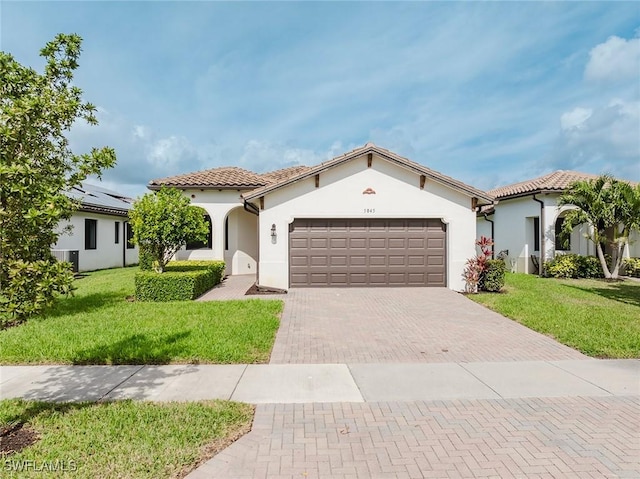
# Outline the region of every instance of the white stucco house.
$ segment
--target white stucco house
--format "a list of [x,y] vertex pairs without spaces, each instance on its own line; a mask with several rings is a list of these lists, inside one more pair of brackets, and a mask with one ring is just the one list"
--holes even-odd
[[[488,192],[496,200],[493,206],[483,207],[477,215],[478,225],[477,237],[484,236],[494,238],[494,252],[507,251],[507,262],[513,272],[538,273],[543,262],[554,258],[556,254],[573,253],[584,255],[596,255],[595,245],[585,237],[589,233],[587,224],[574,228],[568,245],[564,245],[558,237],[566,211],[574,207],[569,205],[558,206],[559,196],[574,182],[596,179],[597,175],[571,171],[560,170],[537,178],[497,188]],[[626,257],[640,257],[640,234],[633,232],[630,239],[630,245],[623,251]]]
[[130,242],[133,234],[128,221],[128,213],[132,206],[133,200],[116,192],[84,182],[81,187],[74,188],[69,192],[70,196],[81,201],[81,208],[74,213],[69,221],[65,221],[58,225],[59,239],[52,249],[55,256],[61,260],[69,260],[73,263],[77,261],[76,271],[89,271],[130,265],[138,263],[138,248]]
[[148,187],[154,191],[165,185],[180,188],[193,204],[206,209],[211,226],[209,242],[190,245],[178,254],[178,259],[221,259],[227,263],[227,274],[257,274],[257,285],[283,289],[300,287],[407,286],[438,286],[463,291],[462,271],[466,260],[475,254],[476,214],[479,207],[491,204],[493,198],[486,193],[373,144],[368,144],[314,167],[296,166],[261,175],[235,167],[218,168],[150,181]]

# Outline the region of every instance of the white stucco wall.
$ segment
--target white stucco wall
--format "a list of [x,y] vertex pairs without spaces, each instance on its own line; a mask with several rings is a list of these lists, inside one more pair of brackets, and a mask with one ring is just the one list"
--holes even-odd
[[[62,222],[58,228],[59,232],[68,226],[72,226],[71,233],[62,233],[57,242],[51,249],[58,250],[79,250],[79,271],[89,271],[123,266],[123,248],[127,266],[138,262],[138,248],[126,249],[126,232],[124,224],[126,217],[115,216],[81,212],[76,212],[68,222]],[[85,219],[92,219],[97,220],[96,250],[85,250]],[[115,244],[115,222],[119,222],[119,243]]]
[[[474,242],[476,235],[476,216],[472,210],[470,197],[434,182],[428,180],[423,191],[419,187],[419,175],[388,162],[374,155],[372,167],[368,169],[366,155],[336,167],[320,174],[320,187],[316,189],[313,177],[274,191],[264,197],[264,210],[260,212],[259,223],[260,249],[259,284],[284,289],[289,288],[289,250],[288,237],[289,225],[296,218],[442,218],[447,225],[447,275],[448,287],[455,290],[464,290],[462,272],[466,260],[474,255]],[[277,240],[273,242],[271,236],[271,226],[276,224]],[[362,191],[371,187],[377,194],[364,195]]]
[[[186,189],[183,194],[190,198],[193,205],[201,207],[206,210],[212,221],[212,249],[182,250],[177,253],[176,258],[180,260],[190,259],[195,260],[203,259],[208,260],[224,260],[226,264],[226,274],[251,274],[256,272],[258,255],[257,228],[257,217],[245,211],[241,197],[242,190],[231,189],[215,190]],[[229,216],[228,249],[225,251],[225,239],[224,230],[226,217]]]
[[625,252],[625,257],[629,257],[640,258],[640,233],[637,231],[632,231],[630,235],[630,240],[629,245]]
[[[507,263],[512,271],[517,272],[530,273],[534,272],[530,258],[531,254],[540,257],[540,251],[535,250],[533,218],[540,217],[540,204],[533,200],[533,196],[503,200],[497,203],[494,214],[490,217],[495,223],[494,229],[495,253],[505,250],[509,251]],[[556,255],[555,234],[555,224],[557,217],[573,207],[569,206],[558,207],[557,202],[558,194],[541,194],[535,196],[544,202],[544,224],[540,222],[540,227],[544,233],[545,260],[550,260]],[[583,225],[575,228],[571,236],[569,252],[585,255],[595,255],[595,246],[585,237],[589,227]],[[477,235],[484,234],[490,226],[481,216],[477,221]]]

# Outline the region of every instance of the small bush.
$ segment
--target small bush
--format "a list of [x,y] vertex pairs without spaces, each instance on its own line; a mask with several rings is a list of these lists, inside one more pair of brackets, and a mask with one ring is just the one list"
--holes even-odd
[[640,258],[628,258],[623,260],[623,267],[626,275],[633,277],[637,277],[640,278]]
[[602,267],[598,258],[594,256],[579,256],[578,265],[578,278],[600,278],[604,277]]
[[495,259],[495,260],[486,260],[486,268],[480,279],[479,286],[480,290],[492,292],[497,292],[501,290],[505,283],[506,265],[503,260]]
[[557,278],[599,278],[603,277],[603,272],[598,258],[593,256],[583,256],[576,254],[557,255],[554,259],[545,263],[545,276]]
[[169,263],[164,273],[158,273],[151,271],[141,271],[136,274],[135,279],[136,299],[140,301],[171,301],[196,299],[221,281],[225,266],[224,262],[218,261],[178,261]]

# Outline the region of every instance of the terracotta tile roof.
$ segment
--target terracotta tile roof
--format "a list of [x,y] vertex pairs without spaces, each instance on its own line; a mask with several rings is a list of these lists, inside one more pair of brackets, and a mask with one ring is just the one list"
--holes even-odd
[[151,180],[147,186],[151,189],[157,189],[162,185],[178,187],[199,187],[240,188],[253,189],[268,184],[268,182],[263,176],[247,170],[237,167],[222,167],[158,179]]
[[492,195],[497,199],[519,196],[544,191],[556,191],[560,192],[566,190],[573,182],[596,179],[599,175],[578,172],[574,171],[559,170],[543,176],[513,184],[500,187],[487,192]]
[[272,184],[297,175],[306,172],[312,168],[307,166],[302,165],[298,165],[282,169],[260,175],[267,181],[267,184]]
[[147,186],[151,189],[158,189],[162,185],[178,187],[214,188],[253,189],[272,184],[285,179],[299,174],[311,168],[303,165],[298,165],[266,173],[260,174],[238,167],[223,167],[211,169],[169,177],[151,180]]
[[410,169],[419,174],[424,175],[429,179],[441,183],[465,193],[472,197],[476,197],[482,201],[492,202],[493,198],[485,192],[475,188],[429,168],[400,156],[388,150],[377,146],[372,143],[368,143],[363,146],[315,166],[302,171],[294,176],[284,178],[276,182],[256,189],[243,195],[246,200],[254,199],[278,188],[294,182],[314,175],[357,157],[369,153],[375,153],[380,156],[403,167]]

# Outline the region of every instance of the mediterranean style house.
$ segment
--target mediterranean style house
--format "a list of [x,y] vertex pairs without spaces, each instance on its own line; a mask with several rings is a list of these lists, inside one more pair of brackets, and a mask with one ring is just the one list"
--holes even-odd
[[492,204],[493,196],[373,144],[369,143],[314,167],[296,166],[264,174],[260,174],[235,167],[225,167],[154,180],[147,186],[155,191],[163,185],[180,188],[193,204],[205,208],[211,228],[209,241],[189,245],[178,253],[178,259],[221,259],[227,263],[227,274],[256,274],[258,286],[286,289],[300,287],[439,286],[463,291],[462,274],[466,260],[475,254],[476,212],[481,206]]
[[74,188],[68,193],[71,197],[81,201],[81,208],[68,220],[58,225],[59,239],[52,249],[55,256],[60,260],[70,261],[77,272],[127,266],[138,263],[138,249],[130,241],[133,234],[127,219],[133,200],[116,192],[93,185],[83,183],[80,187]]
[[[567,205],[561,207],[558,203],[559,197],[573,182],[596,179],[598,175],[560,170],[537,178],[497,188],[488,192],[495,200],[495,204],[481,208],[477,216],[478,226],[478,237],[483,236],[494,238],[494,250],[505,254],[512,271],[527,273],[539,273],[540,263],[554,258],[557,254],[572,253],[584,255],[596,255],[595,246],[587,237],[589,230],[587,225],[580,225],[574,229],[568,244],[563,244],[559,237],[566,212],[574,207]],[[635,230],[630,237],[630,245],[623,251],[626,257],[640,257],[640,235]]]

